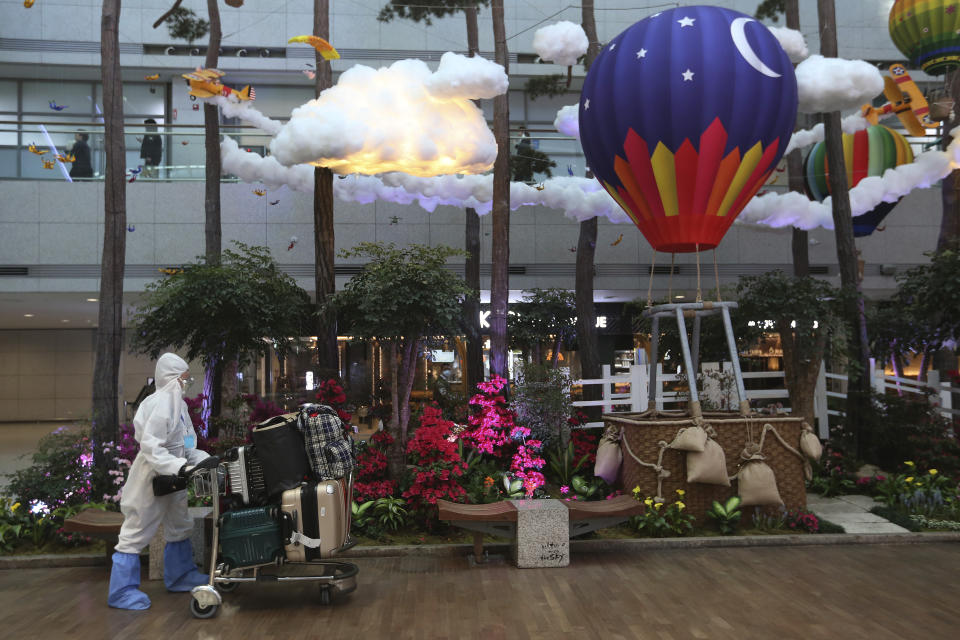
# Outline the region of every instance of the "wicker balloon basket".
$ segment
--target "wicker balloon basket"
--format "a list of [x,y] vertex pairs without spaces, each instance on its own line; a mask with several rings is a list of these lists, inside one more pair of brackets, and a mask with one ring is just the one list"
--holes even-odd
[[[743,459],[741,455],[747,445],[762,443],[762,454],[766,463],[773,470],[779,494],[788,510],[806,508],[805,461],[799,452],[802,427],[801,418],[765,416],[744,416],[736,412],[704,413],[700,422],[705,428],[712,427],[711,436],[723,449],[731,486],[687,482],[687,452],[666,447],[676,437],[679,430],[696,424],[694,418],[685,413],[660,411],[634,414],[604,414],[603,419],[607,428],[622,429],[621,448],[623,455],[623,465],[621,470],[622,488],[628,494],[637,486],[643,496],[660,496],[671,502],[677,498],[677,490],[684,490],[683,501],[689,513],[695,517],[698,524],[703,524],[706,512],[714,500],[722,502],[738,492],[736,474]],[[757,508],[769,513],[779,512],[779,506],[744,507],[743,523],[748,526]],[[658,464],[670,474],[660,478],[656,470],[639,462],[637,458],[647,464]]]

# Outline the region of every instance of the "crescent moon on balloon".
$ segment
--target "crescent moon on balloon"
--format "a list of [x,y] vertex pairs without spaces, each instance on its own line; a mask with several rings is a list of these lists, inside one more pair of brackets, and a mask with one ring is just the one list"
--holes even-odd
[[766,76],[773,78],[781,77],[781,74],[777,73],[771,69],[761,60],[750,46],[747,40],[745,32],[745,27],[748,22],[754,22],[753,18],[736,18],[731,24],[730,31],[733,42],[738,51],[747,63],[756,70]]

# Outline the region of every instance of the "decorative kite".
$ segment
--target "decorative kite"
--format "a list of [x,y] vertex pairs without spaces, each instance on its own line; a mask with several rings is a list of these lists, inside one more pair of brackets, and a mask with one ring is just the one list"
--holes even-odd
[[656,251],[691,252],[715,248],[742,209],[770,177],[791,138],[797,110],[797,86],[792,63],[771,31],[748,15],[719,7],[694,6],[666,10],[634,24],[604,47],[587,74],[581,96],[579,115],[581,141],[588,165],[602,185],[632,219]]
[[55,101],[51,100],[48,104],[49,104],[49,108],[58,112],[68,108],[68,105],[57,105]]
[[888,26],[891,38],[899,50],[908,58],[912,65],[918,66],[925,72],[932,75],[941,75],[960,65],[960,3],[955,0],[896,0],[890,10]]
[[[911,147],[902,135],[883,125],[876,125],[855,133],[843,135],[843,146],[848,186],[853,189],[864,178],[883,175],[887,170],[913,162],[914,157]],[[825,144],[822,140],[812,147],[804,162],[804,183],[809,196],[820,202],[830,195],[829,174]],[[897,202],[882,202],[872,210],[853,218],[854,234],[857,238],[870,235],[887,214],[896,206]]]
[[305,43],[314,47],[325,60],[330,60],[339,59],[340,56],[336,49],[326,40],[317,36],[311,35],[301,35],[289,39],[287,43]]

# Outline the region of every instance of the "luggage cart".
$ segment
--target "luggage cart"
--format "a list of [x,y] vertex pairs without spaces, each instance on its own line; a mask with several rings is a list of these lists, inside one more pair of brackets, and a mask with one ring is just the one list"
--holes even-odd
[[[232,592],[244,583],[316,582],[319,586],[320,604],[329,605],[334,595],[344,595],[356,590],[358,569],[355,564],[325,559],[302,562],[287,562],[281,543],[277,552],[276,538],[272,544],[264,544],[261,533],[257,528],[257,517],[263,523],[263,514],[282,522],[284,515],[276,505],[220,512],[219,496],[226,496],[230,477],[228,467],[232,457],[229,451],[223,462],[216,468],[198,470],[191,476],[197,497],[212,497],[214,522],[208,583],[193,588],[191,592],[190,611],[194,617],[203,619],[215,617],[222,602],[222,594]],[[241,566],[231,566],[221,547],[221,528],[232,519],[243,519],[254,524],[249,525],[250,539],[239,542],[248,557],[260,560]],[[357,543],[348,535],[344,544],[331,552],[331,557],[350,548]],[[352,472],[346,480],[346,496],[352,495]],[[289,567],[300,567],[296,575],[283,569]],[[278,535],[276,527],[267,526],[273,536]],[[350,513],[349,507],[346,513],[348,532]]]

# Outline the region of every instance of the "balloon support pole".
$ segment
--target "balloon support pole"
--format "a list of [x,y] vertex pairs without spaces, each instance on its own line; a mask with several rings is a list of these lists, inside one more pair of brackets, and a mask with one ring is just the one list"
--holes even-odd
[[[690,303],[669,303],[648,307],[641,315],[652,319],[650,371],[650,397],[652,406],[656,406],[656,370],[659,352],[659,327],[661,318],[676,318],[685,370],[688,372],[688,382],[690,393],[689,412],[695,416],[701,415],[700,400],[696,382],[696,374],[699,358],[701,318],[719,314],[722,318],[730,357],[736,382],[740,413],[747,416],[750,412],[749,403],[747,398],[729,311],[738,307],[738,303],[734,301],[718,302],[707,301]],[[694,322],[693,349],[691,347],[686,328],[686,318],[693,318]]]

